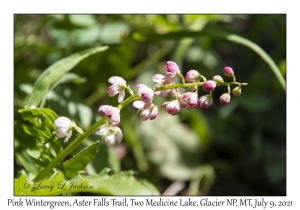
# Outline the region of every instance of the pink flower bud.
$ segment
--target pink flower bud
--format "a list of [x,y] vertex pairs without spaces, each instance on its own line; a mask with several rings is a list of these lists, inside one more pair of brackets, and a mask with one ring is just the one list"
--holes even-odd
[[120,144],[123,138],[122,130],[118,127],[105,127],[107,126],[100,128],[97,130],[95,132],[96,135],[101,135],[105,136],[104,139],[105,143],[108,147],[112,147],[113,146],[117,143],[118,144]]
[[168,61],[166,67],[165,65],[164,69],[167,74],[168,72],[174,74],[180,74],[180,71],[176,63],[172,61]]
[[145,99],[149,99],[153,98],[154,94],[154,91],[150,88],[143,84],[138,84],[135,86],[139,88],[138,91],[138,95],[142,97],[140,98],[147,100]]
[[197,93],[193,92],[188,92],[183,94],[182,94],[179,99],[180,99],[180,108],[183,108],[192,109],[196,107],[197,107],[198,103],[198,97]]
[[54,125],[58,128],[57,129],[55,133],[57,137],[57,138],[61,138],[66,137],[64,141],[65,142],[67,142],[70,138],[72,134],[72,129],[75,128],[78,132],[82,133],[83,132],[81,128],[80,128],[72,121],[68,118],[63,116],[59,117],[54,121]]
[[138,90],[138,94],[141,98],[141,100],[145,103],[144,107],[145,109],[149,107],[152,103],[153,98],[154,94],[154,91],[150,88],[147,86],[143,84],[138,84],[135,86],[139,88]]
[[[220,82],[224,82],[223,78],[221,76],[217,75],[216,75],[211,79],[217,83]],[[218,84],[217,86],[219,86]]]
[[192,83],[200,81],[200,73],[198,71],[194,70],[189,70],[186,74],[185,78],[186,82]]
[[229,93],[225,93],[222,95],[221,96],[219,100],[221,105],[225,105],[229,103],[230,102],[230,98],[231,98]]
[[158,109],[156,105],[155,104],[151,111],[150,116],[150,120],[152,120],[156,118],[158,114]]
[[56,135],[59,139],[60,138],[66,137],[69,131],[70,130],[65,127],[61,127],[57,129],[59,130],[56,131]]
[[165,76],[161,74],[156,74],[152,76],[152,81],[158,84],[162,84],[165,78]]
[[229,77],[233,77],[234,73],[233,69],[230,67],[224,67],[223,72],[225,76]]
[[101,105],[99,109],[99,112],[103,111],[105,115],[109,117],[110,120],[109,120],[111,124],[115,126],[119,124],[120,122],[120,110],[114,107],[106,105]]
[[108,82],[112,84],[110,87],[108,87],[106,91],[109,95],[110,96],[114,96],[118,94],[119,92],[118,101],[120,104],[124,99],[125,95],[125,91],[126,87],[127,87],[126,82],[123,78],[116,76],[114,76],[109,78]]
[[113,133],[108,134],[105,138],[105,140],[104,140],[106,145],[108,146],[106,147],[113,147],[115,144],[116,143],[115,136]]
[[179,104],[177,100],[173,100],[175,101],[168,102],[164,102],[161,106],[165,106],[166,108],[167,113],[171,114],[172,115],[177,115],[180,109]]
[[180,74],[180,71],[176,63],[171,61],[168,61],[166,66],[164,66],[164,69],[166,73],[164,76],[165,76],[164,84],[168,84],[172,83],[176,76]]
[[212,80],[208,80],[204,82],[203,89],[208,92],[209,92],[215,89],[216,85],[216,82]]
[[239,87],[235,87],[232,91],[232,95],[234,96],[238,96],[241,95],[241,88]]
[[143,109],[140,113],[140,118],[143,122],[144,121],[148,120],[150,116],[151,111],[148,107],[148,109]]
[[149,107],[145,108],[143,107],[145,107],[145,103],[142,101],[134,101],[132,105],[136,108],[139,108],[137,109],[141,110],[140,115],[140,119],[143,121],[145,121],[149,119],[150,117],[150,121],[151,120],[155,119],[158,113],[158,109],[156,105],[152,104]]
[[209,94],[207,95],[201,96],[199,99],[199,104],[200,108],[207,108],[211,106],[213,102],[213,99],[211,95]]
[[168,72],[164,75],[165,77],[165,79],[164,84],[171,84],[176,77],[178,75],[175,73]]

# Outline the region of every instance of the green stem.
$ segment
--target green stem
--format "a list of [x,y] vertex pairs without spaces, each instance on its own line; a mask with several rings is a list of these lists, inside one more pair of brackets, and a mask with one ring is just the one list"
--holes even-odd
[[185,79],[181,73],[179,75],[181,78],[183,84],[185,84]]
[[[46,178],[49,174],[57,165],[62,160],[79,146],[82,142],[85,139],[94,132],[109,119],[106,115],[93,125],[87,130],[78,137],[67,147],[52,160],[43,171],[38,174],[33,181],[36,181],[41,180]],[[139,98],[138,94],[133,94],[135,95],[130,96],[119,105],[120,108],[124,108],[126,106],[131,102]]]
[[[161,87],[158,87],[154,89],[155,93],[157,91],[170,89],[174,89],[180,87],[188,87],[199,86],[203,86],[204,84],[204,82],[199,82],[195,83],[191,83],[179,84],[175,84],[165,85]],[[247,85],[248,83],[231,82],[216,82],[217,85],[236,85],[234,84],[239,85]]]

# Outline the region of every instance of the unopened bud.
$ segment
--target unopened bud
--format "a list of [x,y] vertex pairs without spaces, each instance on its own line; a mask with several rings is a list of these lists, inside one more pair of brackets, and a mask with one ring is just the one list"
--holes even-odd
[[241,95],[241,87],[237,86],[239,87],[235,87],[232,91],[232,95],[234,96],[238,96]]
[[219,100],[221,105],[225,105],[229,103],[231,98],[229,93],[225,93],[222,95],[221,96]]
[[199,81],[200,81],[200,73],[198,71],[194,70],[189,70],[186,74],[185,78],[186,82],[193,83]]
[[[216,75],[211,79],[217,83],[220,82],[224,82],[223,78],[221,76],[217,75]],[[218,83],[217,86],[219,86]]]
[[211,95],[209,94],[207,95],[201,96],[199,99],[199,104],[200,108],[207,108],[211,106],[213,102],[213,99]]
[[166,108],[167,113],[171,114],[172,115],[177,115],[180,109],[179,102],[176,100],[169,102],[165,102],[160,106],[165,106]]
[[225,76],[229,77],[233,77],[234,76],[234,72],[232,68],[230,67],[224,67],[223,72]]
[[204,82],[203,89],[208,92],[209,92],[215,89],[216,85],[216,82],[212,80],[208,80]]

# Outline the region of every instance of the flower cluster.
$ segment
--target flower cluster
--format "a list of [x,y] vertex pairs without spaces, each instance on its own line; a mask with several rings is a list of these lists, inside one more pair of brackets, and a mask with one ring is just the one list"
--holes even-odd
[[[225,105],[229,103],[231,99],[230,94],[237,96],[241,95],[241,86],[248,84],[236,82],[236,78],[233,69],[230,67],[224,67],[223,72],[225,76],[233,78],[233,82],[224,82],[223,78],[219,75],[213,76],[211,80],[208,80],[197,71],[192,69],[188,71],[184,77],[176,63],[172,61],[168,61],[164,67],[165,74],[156,74],[152,76],[152,81],[156,84],[151,88],[143,84],[138,84],[134,86],[138,89],[135,95],[123,78],[116,76],[110,77],[108,81],[112,85],[107,88],[106,92],[111,96],[116,96],[118,93],[118,102],[121,104],[117,107],[106,105],[102,105],[99,107],[99,111],[109,118],[104,127],[98,129],[93,133],[103,136],[105,144],[110,147],[122,142],[123,136],[121,129],[117,126],[120,124],[120,111],[123,107],[123,101],[125,97],[125,91],[128,90],[131,96],[132,105],[136,108],[142,121],[151,120],[155,119],[158,114],[158,108],[153,102],[155,96],[161,95],[164,97],[173,97],[173,100],[162,103],[160,107],[165,107],[166,112],[172,115],[177,115],[181,109],[194,109],[198,107],[202,108],[209,108],[213,103],[213,99],[212,95],[214,90],[217,86],[226,85],[228,91],[220,96],[219,101],[221,105]],[[75,123],[64,117],[56,119],[55,125],[59,128],[56,132],[56,137],[66,137],[66,141],[71,137],[73,127],[79,132],[83,132]],[[198,94],[198,86],[202,86],[203,90],[209,92],[199,97]],[[176,77],[180,77],[182,80],[182,84],[172,84]],[[232,85],[238,85],[231,91],[230,85]],[[127,99],[127,101],[125,105],[129,104]]]

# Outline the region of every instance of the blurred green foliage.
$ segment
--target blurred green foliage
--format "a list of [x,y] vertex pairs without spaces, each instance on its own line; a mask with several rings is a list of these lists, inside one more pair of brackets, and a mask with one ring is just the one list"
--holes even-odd
[[[47,93],[44,107],[52,109],[60,116],[66,116],[75,121],[81,128],[86,129],[100,119],[98,109],[101,104],[117,105],[116,97],[108,98],[105,90],[109,85],[107,81],[110,76],[120,76],[127,80],[133,90],[136,83],[143,83],[152,87],[151,76],[156,73],[163,73],[163,67],[166,61],[171,60],[177,62],[184,76],[189,69],[196,69],[208,79],[217,74],[222,75],[223,66],[232,66],[238,82],[248,82],[248,86],[242,88],[242,96],[232,98],[232,102],[222,108],[217,100],[228,88],[219,86],[214,92],[214,105],[208,109],[181,110],[178,116],[173,117],[168,115],[161,109],[158,116],[154,121],[140,122],[136,110],[130,105],[121,111],[121,126],[124,136],[124,142],[114,148],[100,147],[93,160],[85,169],[89,175],[93,175],[108,167],[117,172],[127,170],[137,171],[135,176],[148,180],[162,193],[175,181],[183,181],[187,185],[176,195],[286,195],[286,95],[271,69],[255,52],[244,46],[222,39],[205,36],[141,42],[134,38],[136,34],[162,34],[184,30],[193,31],[202,31],[208,29],[216,29],[242,36],[255,43],[267,52],[279,67],[284,77],[286,73],[286,15],[179,15],[173,14],[161,15],[64,15],[54,14],[52,15],[15,15],[14,71],[14,98],[15,178],[22,168],[36,175],[35,167],[31,164],[36,164],[24,150],[36,146],[30,135],[23,130],[26,123],[17,110],[24,108],[32,91],[34,83],[44,70],[55,62],[74,53],[101,45],[109,45],[108,50],[90,56],[79,63],[54,86]],[[92,135],[73,154],[102,138]],[[154,101],[158,106],[167,99],[159,96]],[[199,96],[206,93],[199,87]],[[67,144],[75,138],[74,134]],[[67,146],[60,140],[62,145]]]

